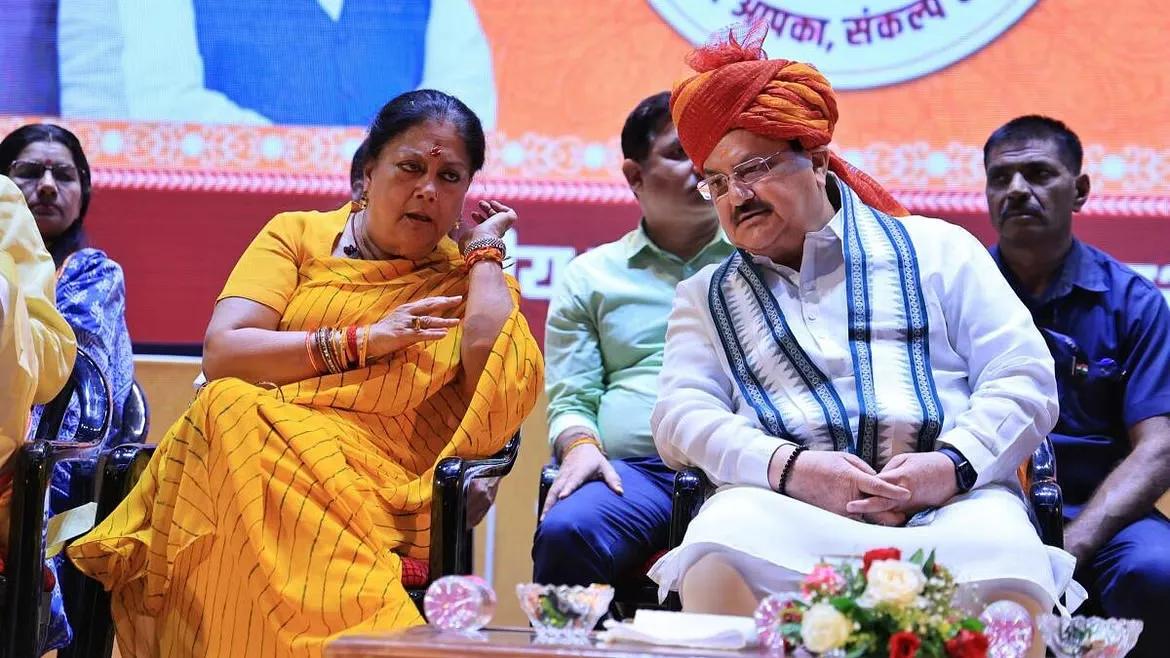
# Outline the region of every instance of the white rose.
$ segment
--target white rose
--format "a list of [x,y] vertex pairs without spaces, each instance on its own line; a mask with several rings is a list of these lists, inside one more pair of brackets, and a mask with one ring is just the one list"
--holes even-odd
[[874,604],[883,602],[903,606],[912,605],[925,587],[926,579],[920,566],[898,560],[880,560],[872,563],[867,576],[867,586],[862,598],[868,603]]
[[821,653],[842,647],[849,638],[852,625],[848,618],[832,606],[826,603],[819,603],[812,606],[802,614],[801,635],[805,647],[810,651],[817,653]]

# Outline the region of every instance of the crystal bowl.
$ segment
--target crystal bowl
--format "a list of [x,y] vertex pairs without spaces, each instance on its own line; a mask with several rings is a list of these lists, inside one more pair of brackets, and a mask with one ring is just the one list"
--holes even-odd
[[1048,646],[1058,658],[1122,658],[1134,647],[1143,628],[1143,622],[1138,620],[1092,617],[1075,617],[1067,618],[1056,615],[1044,614],[1037,619],[1038,627]]
[[520,606],[531,622],[538,638],[549,639],[577,640],[587,637],[607,610],[614,594],[613,588],[605,585],[575,586],[529,584],[517,584],[517,590]]

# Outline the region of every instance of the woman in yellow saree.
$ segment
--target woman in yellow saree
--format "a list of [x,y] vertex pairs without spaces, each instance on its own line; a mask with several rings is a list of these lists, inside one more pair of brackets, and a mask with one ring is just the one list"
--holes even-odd
[[204,370],[211,381],[161,442],[145,476],[111,517],[68,549],[77,567],[109,587],[122,656],[320,656],[325,641],[345,631],[398,628],[423,622],[400,583],[401,555],[422,558],[428,554],[430,485],[434,463],[445,456],[485,457],[499,450],[533,407],[544,374],[540,352],[519,309],[516,283],[502,273],[503,236],[517,216],[498,202],[480,202],[464,253],[447,235],[458,220],[471,178],[484,164],[484,137],[478,119],[463,103],[440,92],[425,90],[404,94],[384,106],[370,129],[364,198],[330,213],[285,213],[274,218],[243,254],[219,299],[205,338]]

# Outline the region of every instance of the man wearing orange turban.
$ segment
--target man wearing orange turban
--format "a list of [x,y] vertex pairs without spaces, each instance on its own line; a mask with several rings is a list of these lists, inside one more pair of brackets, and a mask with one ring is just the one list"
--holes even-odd
[[675,85],[671,109],[683,147],[701,173],[700,192],[715,205],[722,227],[738,251],[720,265],[709,267],[677,287],[652,425],[657,448],[671,467],[700,466],[722,490],[712,496],[689,528],[685,542],[657,563],[651,573],[664,592],[678,587],[687,610],[748,615],[763,594],[792,589],[823,555],[859,554],[876,546],[935,549],[962,581],[995,582],[992,589],[1047,609],[1070,587],[1072,556],[1043,545],[1031,525],[1015,473],[1056,422],[1057,401],[1052,361],[1041,336],[981,244],[963,229],[940,220],[909,215],[881,186],[827,149],[839,114],[834,93],[826,78],[808,63],[764,59],[759,33],[701,48],[688,59],[698,73]]

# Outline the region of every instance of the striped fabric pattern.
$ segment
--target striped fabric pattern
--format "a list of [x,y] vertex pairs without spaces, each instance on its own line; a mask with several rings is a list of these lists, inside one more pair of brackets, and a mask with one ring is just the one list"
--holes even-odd
[[[342,632],[397,628],[423,623],[401,584],[402,556],[426,558],[429,544],[431,483],[434,464],[445,456],[484,457],[499,451],[532,409],[543,382],[543,361],[518,305],[519,289],[509,276],[514,306],[470,400],[459,387],[461,330],[455,329],[440,341],[417,344],[367,368],[268,389],[230,378],[210,383],[161,442],[148,470],[125,502],[104,523],[71,546],[68,553],[81,570],[111,587],[122,656],[320,656],[324,642]],[[299,330],[374,322],[402,303],[429,296],[467,294],[467,274],[455,244],[445,239],[428,262],[366,261],[314,256],[299,264],[298,283],[282,315],[280,329]]]

